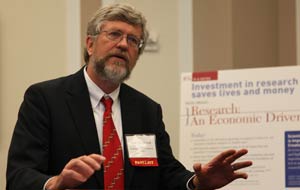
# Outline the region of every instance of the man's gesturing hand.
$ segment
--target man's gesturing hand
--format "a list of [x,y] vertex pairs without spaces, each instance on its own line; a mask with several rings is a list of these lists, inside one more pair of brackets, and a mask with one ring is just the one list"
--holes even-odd
[[217,189],[226,185],[236,179],[241,178],[247,179],[248,175],[242,172],[238,172],[237,170],[248,167],[252,165],[252,161],[248,161],[238,162],[234,163],[236,160],[249,152],[245,149],[243,149],[238,151],[234,150],[228,150],[221,153],[214,158],[206,164],[201,166],[200,162],[193,165],[196,176],[193,178],[193,182],[197,190],[210,190]]
[[81,184],[87,180],[91,175],[93,175],[96,170],[100,170],[101,169],[101,165],[105,159],[106,158],[102,156],[97,154],[90,154],[92,155],[83,156],[70,160],[66,165],[62,171],[58,176],[55,176],[49,180],[49,181],[46,185],[46,189],[49,190],[61,190],[69,188],[73,188]]

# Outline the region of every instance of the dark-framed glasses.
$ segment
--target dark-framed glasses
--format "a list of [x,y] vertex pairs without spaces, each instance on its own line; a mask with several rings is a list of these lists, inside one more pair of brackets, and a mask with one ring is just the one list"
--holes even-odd
[[102,30],[98,33],[105,33],[105,35],[108,39],[117,43],[119,43],[125,36],[126,38],[126,40],[129,46],[133,47],[138,49],[142,47],[143,43],[144,43],[143,40],[142,40],[135,36],[130,34],[125,34],[122,32],[118,30]]

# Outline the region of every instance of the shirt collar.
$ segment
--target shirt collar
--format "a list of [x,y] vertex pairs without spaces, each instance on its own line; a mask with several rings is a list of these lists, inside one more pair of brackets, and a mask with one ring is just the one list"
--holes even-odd
[[[91,101],[92,107],[93,109],[99,104],[102,97],[107,94],[104,93],[102,89],[97,86],[91,79],[87,73],[86,68],[86,67],[82,70],[84,70],[84,76],[88,89]],[[118,88],[108,95],[112,98],[113,102],[117,102],[120,90],[120,86],[119,84]]]

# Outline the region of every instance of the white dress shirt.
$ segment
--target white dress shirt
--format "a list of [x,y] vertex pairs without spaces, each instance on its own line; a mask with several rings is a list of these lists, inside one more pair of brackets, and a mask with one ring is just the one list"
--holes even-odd
[[106,94],[91,80],[86,71],[86,69],[84,69],[84,75],[87,85],[90,97],[91,103],[96,124],[97,133],[100,145],[101,152],[102,152],[103,126],[103,116],[105,109],[104,105],[100,101],[103,96],[107,96],[107,95],[111,97],[113,101],[112,110],[112,118],[119,138],[121,143],[122,149],[124,155],[124,151],[123,134],[122,129],[121,110],[119,96],[120,86],[114,91],[110,94]]

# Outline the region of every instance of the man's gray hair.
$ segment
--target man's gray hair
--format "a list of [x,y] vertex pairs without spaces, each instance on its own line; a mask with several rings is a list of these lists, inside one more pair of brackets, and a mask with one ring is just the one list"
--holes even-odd
[[[98,34],[99,34],[102,25],[104,21],[122,21],[134,26],[140,26],[142,29],[142,34],[141,39],[145,43],[143,43],[142,47],[139,48],[139,55],[142,54],[142,53],[144,49],[149,35],[146,26],[146,20],[142,13],[133,7],[129,5],[123,4],[113,4],[111,5],[105,6],[97,10],[93,16],[88,23],[87,30],[87,36],[94,36]],[[85,47],[84,54],[84,59],[87,64],[89,60],[89,55]]]

